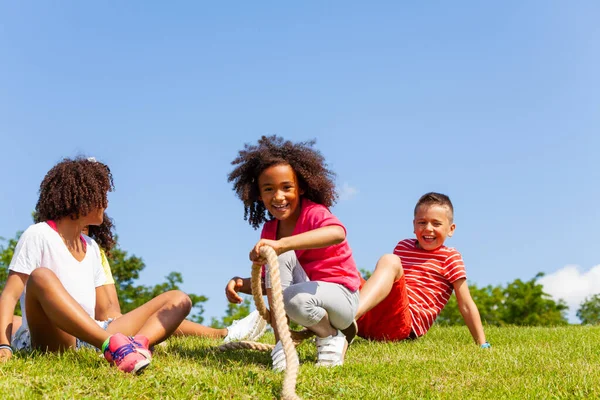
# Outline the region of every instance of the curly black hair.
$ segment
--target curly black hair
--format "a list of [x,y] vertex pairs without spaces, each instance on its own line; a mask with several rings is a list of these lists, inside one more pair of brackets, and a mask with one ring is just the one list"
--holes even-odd
[[233,182],[233,189],[244,204],[244,219],[248,221],[252,227],[256,229],[264,222],[274,217],[266,209],[263,203],[259,198],[258,177],[266,169],[272,166],[281,164],[290,165],[296,174],[301,188],[304,192],[303,197],[330,208],[336,201],[338,196],[334,183],[335,173],[329,169],[321,153],[312,147],[316,142],[316,140],[294,143],[277,136],[272,136],[262,136],[257,145],[245,144],[244,149],[239,151],[238,156],[230,163],[237,166],[228,174],[228,182]]
[[114,222],[105,212],[103,218],[103,223],[98,226],[90,225],[88,228],[88,236],[95,240],[100,248],[104,250],[107,256],[110,256],[110,252],[116,242],[115,238],[113,236]]
[[36,222],[58,219],[68,217],[75,219],[88,214],[93,208],[106,208],[108,204],[107,192],[114,190],[113,178],[109,168],[104,164],[92,158],[78,157],[74,159],[66,158],[54,166],[45,176],[40,186],[39,197],[36,207],[34,217]]

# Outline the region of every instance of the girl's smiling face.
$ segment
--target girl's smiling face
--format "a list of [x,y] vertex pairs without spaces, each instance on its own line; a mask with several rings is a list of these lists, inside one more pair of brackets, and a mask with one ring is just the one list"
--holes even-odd
[[263,202],[266,208],[276,219],[294,224],[300,214],[300,197],[304,192],[299,186],[298,180],[296,174],[293,169],[289,164],[278,164],[267,168],[258,176],[258,186],[260,195],[259,199]]
[[431,251],[441,247],[444,243],[447,237],[451,237],[455,229],[455,225],[452,221],[451,216],[451,212],[448,207],[435,204],[425,204],[418,207],[413,221],[414,231],[419,244],[422,249]]

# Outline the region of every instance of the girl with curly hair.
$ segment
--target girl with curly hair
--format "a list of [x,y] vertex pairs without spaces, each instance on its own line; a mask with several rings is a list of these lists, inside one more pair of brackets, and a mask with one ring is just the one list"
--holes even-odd
[[[342,331],[352,325],[358,307],[360,276],[347,241],[345,227],[329,210],[337,198],[333,180],[334,174],[327,166],[321,153],[313,148],[314,141],[294,143],[275,136],[263,137],[254,145],[246,144],[232,164],[236,166],[228,178],[238,196],[244,202],[244,216],[255,229],[263,224],[261,238],[252,248],[249,256],[252,263],[263,264],[267,261],[260,256],[259,249],[266,245],[271,246],[278,255],[285,310],[290,319],[314,332],[317,337],[317,366],[342,365],[348,343]],[[242,302],[237,292],[251,293],[250,278],[233,277],[226,286],[226,294],[230,302]],[[286,362],[281,342],[279,340],[272,352],[274,370],[285,370]],[[268,298],[271,302],[270,281],[267,273],[265,284]]]
[[[96,321],[96,315],[106,315],[107,299],[103,286],[106,281],[98,245],[93,239],[81,234],[84,227],[102,225],[108,201],[107,193],[113,190],[113,177],[107,166],[93,158],[63,159],[47,173],[40,187],[40,194],[36,209],[36,223],[25,231],[17,244],[9,269],[9,274],[0,298],[0,361],[6,361],[12,357],[12,349],[36,349],[44,351],[60,351],[70,348],[92,347],[102,349],[106,360],[124,372],[140,373],[151,361],[150,347],[170,336],[190,312],[191,302],[187,295],[179,291],[171,291],[162,294],[136,309],[118,318]],[[10,342],[8,326],[10,325],[16,304],[20,297],[23,314],[22,324]],[[109,229],[105,240],[112,241],[112,236]]]

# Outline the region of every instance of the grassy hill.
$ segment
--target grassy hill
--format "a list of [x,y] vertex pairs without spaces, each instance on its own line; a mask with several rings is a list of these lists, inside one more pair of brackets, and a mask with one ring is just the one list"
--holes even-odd
[[[314,343],[305,341],[298,349],[301,363],[297,392],[302,398],[381,399],[431,398],[436,399],[499,399],[600,398],[600,327],[569,326],[558,328],[486,328],[486,334],[493,347],[489,350],[479,349],[472,341],[466,327],[435,327],[420,340],[392,344],[369,342],[358,338],[348,351],[345,366],[333,369],[324,369],[313,367],[316,354]],[[18,354],[0,368],[1,398],[131,398],[148,399],[181,398],[216,399],[275,399],[280,395],[282,375],[270,371],[270,354],[243,350],[223,353],[216,351],[217,341],[192,338],[170,339],[167,346],[159,349],[150,367],[140,376],[128,376],[111,367],[93,351],[67,352],[60,355]],[[265,336],[264,341],[270,342],[273,336]]]

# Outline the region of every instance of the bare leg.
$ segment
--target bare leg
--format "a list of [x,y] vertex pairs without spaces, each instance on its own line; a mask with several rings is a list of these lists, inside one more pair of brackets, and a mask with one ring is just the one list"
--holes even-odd
[[34,270],[27,281],[26,298],[26,311],[31,337],[32,347],[50,351],[58,351],[71,347],[75,347],[77,337],[99,348],[110,335],[99,327],[96,323],[70,295],[66,290],[54,272],[46,268],[39,268]]
[[330,336],[337,334],[338,330],[332,326],[329,319],[327,312],[324,317],[316,324],[307,328],[314,332],[317,336],[322,338]]
[[14,315],[13,318],[12,323],[10,323],[7,327],[6,334],[7,338],[8,338],[12,340],[12,335],[19,329],[22,324],[22,317],[20,316]]
[[402,277],[404,273],[401,262],[399,257],[393,254],[385,254],[378,261],[374,272],[364,285],[359,294],[359,307],[356,316],[356,320],[374,307],[387,297],[390,292],[394,282]]
[[176,330],[173,335],[176,336],[196,336],[208,338],[224,338],[227,336],[228,332],[227,328],[218,329],[205,326],[188,320],[184,320],[179,326]]
[[133,336],[139,334],[147,337],[151,345],[159,343],[167,338],[175,332],[190,311],[192,306],[191,301],[186,294],[178,290],[174,290],[161,294],[143,305],[116,319],[108,326],[107,330],[110,334],[119,332],[129,336]]

